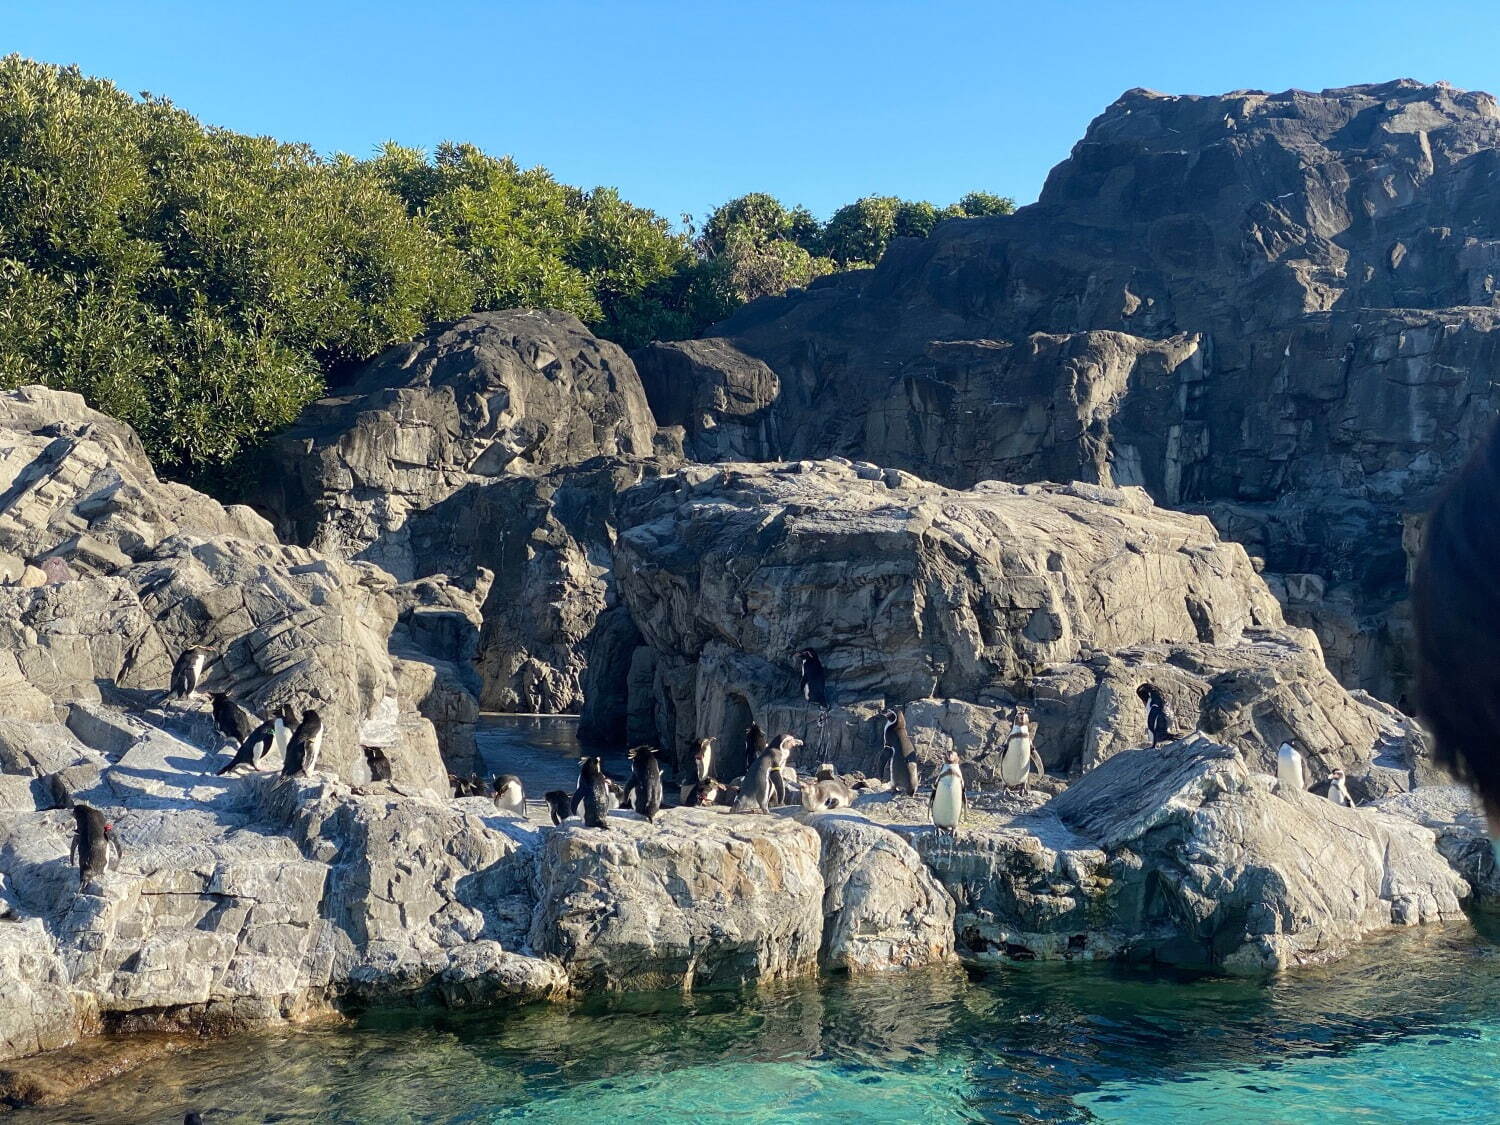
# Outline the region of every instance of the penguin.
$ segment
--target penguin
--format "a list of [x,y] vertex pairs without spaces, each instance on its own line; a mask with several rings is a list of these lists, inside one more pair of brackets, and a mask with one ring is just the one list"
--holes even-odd
[[631,750],[632,776],[626,787],[625,794],[628,808],[630,794],[634,793],[634,810],[653,823],[663,803],[663,789],[657,749],[647,746],[640,746]]
[[767,747],[766,737],[758,724],[752,721],[746,732],[745,763],[752,763]]
[[1324,797],[1336,804],[1348,807],[1355,807],[1347,789],[1345,774],[1341,768],[1335,768],[1330,771],[1328,778],[1324,781],[1314,785],[1310,790],[1313,794]]
[[216,731],[224,739],[232,742],[237,746],[241,745],[259,723],[245,708],[234,702],[225,692],[213,692],[209,694],[212,702],[212,717]]
[[576,815],[581,803],[584,809],[584,822],[587,827],[608,829],[607,814],[611,806],[611,796],[609,782],[602,771],[602,759],[596,756],[583,759],[580,774],[579,788],[573,798],[570,811]]
[[794,658],[798,661],[802,694],[805,701],[813,703],[827,710],[826,678],[822,663],[812,648],[805,648],[794,653]]
[[836,776],[830,763],[820,766],[817,777],[803,783],[800,787],[800,801],[804,810],[811,812],[851,806],[853,801],[853,790]]
[[679,799],[681,804],[694,804],[692,795],[696,789],[711,778],[713,737],[708,737],[699,740],[693,752],[693,765],[691,777],[680,786]]
[[626,804],[624,787],[615,780],[606,775],[604,780],[608,794],[607,811],[624,808]]
[[772,806],[781,806],[787,804],[787,784],[786,773],[791,752],[805,743],[789,734],[780,735],[771,749],[774,759],[770,775],[771,791],[770,797]]
[[188,699],[196,697],[203,678],[204,671],[209,663],[216,659],[216,653],[207,647],[195,645],[184,650],[175,661],[171,675],[169,697],[175,699]]
[[273,742],[275,719],[265,721],[258,726],[240,743],[230,762],[216,772],[216,776],[222,776],[243,766],[248,766],[252,769],[258,769],[260,760],[269,752]]
[[1147,707],[1147,728],[1152,740],[1151,745],[1154,749],[1160,742],[1173,740],[1179,736],[1172,733],[1173,719],[1164,698],[1154,684],[1144,683],[1137,688],[1137,695]]
[[310,709],[303,714],[289,741],[282,767],[282,776],[309,776],[315,771],[323,737],[323,724],[318,712]]
[[118,861],[121,854],[119,846],[113,835],[113,827],[99,810],[85,804],[74,806],[75,832],[70,850],[69,863],[78,863],[80,875],[80,889],[86,887],[93,879],[107,873],[111,849]]
[[750,767],[732,810],[737,813],[757,813],[768,814],[771,791],[771,775],[776,766],[776,752],[768,749],[760,754]]
[[1010,716],[1011,728],[1000,762],[1000,773],[1002,782],[1007,790],[1019,789],[1023,793],[1028,792],[1030,775],[1034,768],[1038,774],[1046,772],[1034,746],[1028,709],[1017,706]]
[[295,725],[295,711],[289,703],[283,703],[274,714],[274,730],[272,747],[273,751],[280,754],[284,760],[286,749],[291,736],[291,732]]
[[944,765],[935,779],[933,793],[930,803],[930,815],[935,828],[946,831],[954,835],[966,812],[965,785],[957,751],[949,751]]
[[720,803],[720,795],[727,788],[715,779],[709,778],[694,786],[687,800],[682,803],[694,807],[707,807]]
[[[392,767],[389,759],[382,748],[370,746],[364,746],[363,751],[370,774],[372,782],[389,782],[392,778]],[[283,721],[278,717],[276,722],[281,723],[281,730],[286,729]]]
[[1303,766],[1302,756],[1290,742],[1284,741],[1278,749],[1277,762],[1278,792],[1289,790],[1303,791],[1306,787]]
[[524,788],[519,777],[511,774],[499,774],[493,778],[493,801],[497,809],[524,817],[526,813]]
[[545,793],[544,798],[547,804],[552,824],[556,826],[562,824],[572,812],[571,805],[571,798],[567,792],[560,790],[553,790]]
[[890,757],[890,777],[892,788],[908,796],[915,796],[919,781],[918,759],[906,724],[903,712],[890,707],[883,714],[886,720],[885,737]]
[[189,1112],[185,1114],[183,1125],[203,1125],[203,1121],[201,1115],[196,1112]]

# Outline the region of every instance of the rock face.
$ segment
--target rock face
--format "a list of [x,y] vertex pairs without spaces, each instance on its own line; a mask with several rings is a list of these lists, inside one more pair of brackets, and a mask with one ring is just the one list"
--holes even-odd
[[1038,202],[1012,216],[944,223],[927,240],[895,242],[877,268],[819,279],[801,294],[754,303],[689,348],[655,346],[636,356],[653,403],[687,429],[688,448],[701,456],[778,459],[840,455],[896,467],[960,488],[988,478],[1140,484],[1162,505],[1202,507],[1225,533],[1265,560],[1293,621],[1316,628],[1342,680],[1394,699],[1405,683],[1402,598],[1411,526],[1435,487],[1475,445],[1495,415],[1499,190],[1492,175],[1500,145],[1500,112],[1490,95],[1400,81],[1324,91],[1176,97],[1132,89],[1108,108],[1050,176]]
[[1309,793],[1278,791],[1273,777],[1252,771],[1238,752],[1198,736],[1168,748],[1130,750],[1113,757],[1036,811],[990,823],[982,813],[953,845],[925,829],[908,830],[915,846],[958,900],[957,925],[961,950],[1022,958],[1125,957],[1197,969],[1256,974],[1336,957],[1369,932],[1457,917],[1472,889],[1439,854],[1432,831],[1373,808],[1343,808]]
[[[0,464],[0,493],[8,499],[0,526],[0,553],[13,559],[65,563],[71,577],[45,584],[1,586],[0,677],[21,716],[44,719],[51,704],[101,699],[101,690],[165,691],[176,655],[190,644],[205,644],[223,655],[210,670],[208,688],[226,690],[256,713],[267,714],[281,703],[320,710],[328,727],[323,758],[326,769],[354,781],[366,776],[361,745],[387,746],[398,781],[440,791],[444,773],[433,728],[417,714],[421,699],[403,695],[388,646],[401,603],[395,582],[371,566],[341,562],[277,542],[265,522],[245,508],[225,508],[192,490],[158,480],[130,430],[86,407],[78,396],[32,386],[0,396],[0,430],[8,443]],[[391,721],[383,725],[371,721],[388,712]]]
[[654,471],[657,429],[633,363],[615,344],[595,338],[570,314],[547,310],[512,310],[471,315],[408,345],[398,345],[367,366],[346,389],[312,406],[273,444],[266,475],[271,484],[256,496],[285,534],[335,557],[372,562],[403,581],[446,574],[471,586],[482,571],[494,576],[482,606],[483,627],[474,654],[479,663],[481,703],[490,710],[576,713],[584,703],[582,683],[596,623],[613,598],[608,562],[613,534],[608,517],[615,493]]
[[[1038,746],[1048,767],[1066,772],[1092,766],[1146,736],[1137,686],[1152,681],[1169,697],[1182,734],[1199,727],[1239,747],[1267,770],[1283,738],[1300,740],[1314,781],[1335,765],[1363,774],[1383,753],[1408,754],[1411,740],[1392,708],[1350,695],[1325,671],[1312,634],[1289,627],[1240,546],[1220,541],[1206,519],[1155,508],[1140,489],[985,483],[965,492],[871,466],[804,462],[691,467],[632,489],[620,498],[616,575],[625,602],[652,654],[664,743],[685,751],[700,736],[718,737],[724,777],[743,767],[744,731],[753,718],[770,734],[789,730],[805,740],[799,769],[827,760],[872,774],[878,767],[882,707],[904,705],[926,778],[951,748],[959,750],[979,784],[995,784],[1008,707],[1024,702],[1036,716]],[[790,654],[807,645],[819,653],[829,681],[829,713],[802,701]]]
[[643,819],[611,818],[610,832],[580,827],[549,834],[539,867],[540,904],[532,930],[532,945],[563,960],[574,983],[588,990],[630,990],[684,987],[736,987],[752,982],[805,975],[816,968],[822,931],[823,890],[817,834],[789,819],[723,815],[713,810],[682,809],[649,826]]

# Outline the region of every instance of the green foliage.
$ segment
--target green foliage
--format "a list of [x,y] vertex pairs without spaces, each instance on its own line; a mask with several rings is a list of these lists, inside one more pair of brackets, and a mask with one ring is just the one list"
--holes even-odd
[[0,60],[0,386],[40,382],[82,392],[92,405],[134,425],[162,470],[207,482],[269,434],[289,423],[323,389],[324,377],[468,311],[533,305],[562,308],[626,347],[695,335],[750,300],[784,293],[832,271],[875,263],[893,237],[926,237],[942,219],[1009,213],[1011,200],[974,192],[942,211],[926,202],[871,195],[839,210],[827,224],[762,192],[736,198],[711,213],[697,239],[603,186],[586,191],[465,144],[443,143],[432,155],[388,142],[373,159],[322,158],[306,147],[207,127],[161,98],[134,97],[79,72],[11,56]]
[[190,473],[227,460],[292,418],[320,390],[325,366],[359,360],[471,306],[473,285],[458,255],[408,212],[364,167],[345,158],[323,162],[306,148],[204,128],[165,100],[135,100],[106,82],[13,56],[0,60],[0,377],[9,385],[38,381],[80,391],[95,405],[133,424],[166,470]]

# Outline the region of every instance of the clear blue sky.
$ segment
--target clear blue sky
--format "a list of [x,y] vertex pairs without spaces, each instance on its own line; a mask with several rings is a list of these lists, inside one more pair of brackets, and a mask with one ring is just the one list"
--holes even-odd
[[765,190],[823,214],[863,194],[888,193],[945,203],[976,187],[1029,201],[1090,120],[1125,89],[1142,86],[1173,93],[1215,93],[1237,88],[1318,88],[1404,77],[1500,92],[1500,4],[1339,0],[1230,4],[1215,0],[1002,3],[784,2],[780,0],[461,2],[223,0],[0,0],[0,50],[70,64],[131,90],[163,94],[209,123],[365,156],[387,138],[428,149],[442,139],[466,140],[529,165],[543,163],[566,183],[617,185],[626,197],[675,218],[751,190]]

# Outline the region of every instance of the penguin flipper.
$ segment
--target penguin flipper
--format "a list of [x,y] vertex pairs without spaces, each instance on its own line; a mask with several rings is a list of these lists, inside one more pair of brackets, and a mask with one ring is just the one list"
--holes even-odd
[[1030,762],[1032,767],[1038,775],[1043,775],[1046,773],[1044,763],[1033,745],[1030,755]]

